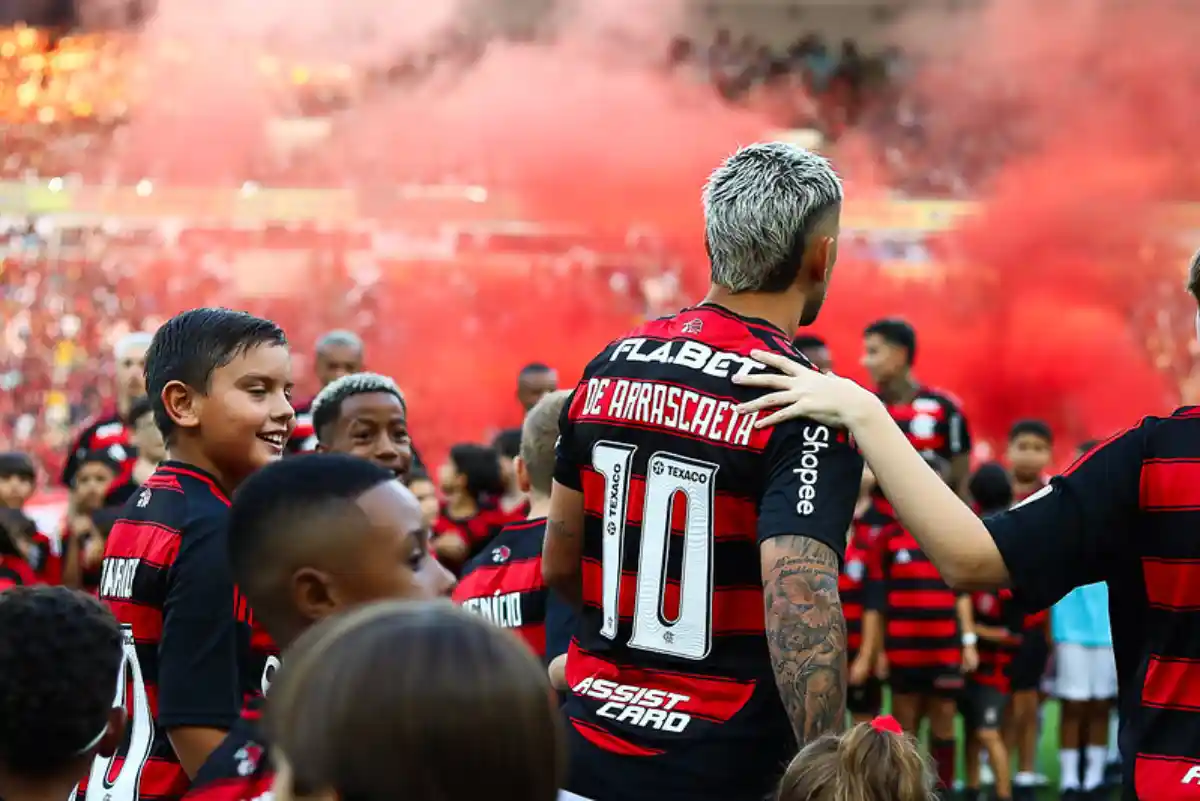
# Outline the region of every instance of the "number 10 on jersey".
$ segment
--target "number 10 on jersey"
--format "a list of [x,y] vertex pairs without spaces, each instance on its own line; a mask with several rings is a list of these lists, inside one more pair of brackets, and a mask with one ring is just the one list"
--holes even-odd
[[[631,635],[628,647],[698,661],[708,656],[712,646],[713,567],[712,562],[716,464],[659,451],[651,455],[647,464]],[[608,639],[616,639],[618,631],[620,593],[635,446],[602,440],[593,446],[592,466],[604,479],[602,530],[602,622],[600,633]],[[685,503],[678,613],[674,620],[668,620],[664,611],[667,582],[667,560],[671,541],[672,511],[679,495]]]

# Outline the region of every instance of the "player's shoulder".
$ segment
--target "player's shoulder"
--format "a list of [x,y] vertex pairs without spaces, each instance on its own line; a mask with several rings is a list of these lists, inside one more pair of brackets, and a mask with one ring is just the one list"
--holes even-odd
[[202,534],[218,527],[227,517],[229,503],[223,491],[212,476],[203,471],[183,463],[169,462],[162,464],[131,496],[122,507],[122,519],[128,522],[142,522],[154,524],[169,532]]
[[958,411],[962,410],[963,404],[960,398],[952,392],[938,387],[926,386],[921,386],[911,404],[915,411],[935,411],[940,408]]

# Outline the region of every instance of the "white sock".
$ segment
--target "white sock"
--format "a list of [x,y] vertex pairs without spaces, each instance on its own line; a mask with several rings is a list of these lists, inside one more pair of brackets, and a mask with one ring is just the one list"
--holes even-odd
[[1103,782],[1108,750],[1107,746],[1099,745],[1090,745],[1086,747],[1086,761],[1083,788],[1085,792],[1098,788]]
[[1062,749],[1059,754],[1060,766],[1060,790],[1080,790],[1079,773],[1080,750],[1076,749]]
[[1013,785],[1021,787],[1031,787],[1036,785],[1036,777],[1034,773],[1022,771],[1016,774],[1013,779]]
[[1121,762],[1121,757],[1119,749],[1119,715],[1114,707],[1110,715],[1109,735],[1108,739],[1107,760],[1110,764]]

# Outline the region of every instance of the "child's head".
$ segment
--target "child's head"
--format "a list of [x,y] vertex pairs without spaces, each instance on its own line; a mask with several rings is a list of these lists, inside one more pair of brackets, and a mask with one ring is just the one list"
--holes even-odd
[[292,388],[290,358],[285,335],[275,323],[241,312],[216,308],[204,308],[187,311],[168,320],[155,334],[146,359],[146,384],[157,425],[173,455],[188,461],[202,461],[232,487],[257,469],[281,457],[295,422],[290,400]]
[[26,789],[38,783],[49,787],[64,783],[68,788],[85,774],[95,755],[110,756],[121,743],[125,713],[112,702],[123,657],[122,635],[118,623],[104,605],[88,595],[61,587],[14,587],[0,594],[0,672],[6,689],[0,693],[0,794],[10,795],[18,784]]
[[440,504],[436,487],[434,482],[427,472],[419,468],[410,471],[407,480],[407,485],[419,502],[424,522],[428,526],[432,526],[438,516],[440,509]]
[[517,477],[514,462],[520,453],[522,437],[522,430],[517,428],[503,430],[497,434],[493,441],[492,446],[497,452],[500,462],[502,480],[507,492],[518,491]]
[[1008,509],[1012,505],[1014,498],[1013,489],[1007,472],[998,462],[989,462],[980,466],[969,479],[968,490],[977,507],[980,514],[987,515]]
[[275,641],[283,645],[312,623],[354,605],[385,599],[432,599],[449,595],[454,583],[452,575],[429,555],[429,531],[414,495],[390,471],[368,460],[344,454],[316,453],[289,458],[270,465],[249,477],[234,494],[229,520],[229,550],[234,579]]
[[19,452],[0,453],[0,507],[12,509],[21,509],[33,494],[36,483],[36,471],[32,460],[27,454]]
[[553,481],[555,465],[555,447],[559,432],[559,420],[570,393],[565,391],[557,391],[544,396],[526,415],[520,441],[520,452],[515,464],[519,487],[524,492],[531,492],[542,498],[549,498]]
[[1007,460],[1014,477],[1018,481],[1029,483],[1038,481],[1049,465],[1052,457],[1052,432],[1047,424],[1039,420],[1021,420],[1013,425],[1009,433],[1007,453]]
[[471,443],[461,443],[451,447],[449,457],[442,467],[439,478],[441,492],[447,496],[464,495],[477,502],[487,498],[495,498],[501,496],[504,490],[498,454],[493,448]]
[[166,459],[166,445],[162,434],[155,422],[153,405],[148,397],[143,396],[134,400],[130,405],[129,422],[132,443],[137,450],[140,458],[156,464]]
[[841,735],[826,735],[810,743],[791,761],[778,789],[775,801],[933,801],[935,776],[914,738],[903,732],[892,718],[880,718],[875,721],[860,723]]
[[406,419],[406,409],[402,393],[392,378],[373,373],[354,373],[336,379],[324,387],[312,402],[311,415],[319,450],[349,454],[369,460],[391,471],[396,477],[403,478],[412,467],[412,447]]
[[71,489],[76,511],[81,514],[89,514],[103,506],[107,492],[120,472],[120,467],[105,451],[93,450],[83,455],[72,478]]

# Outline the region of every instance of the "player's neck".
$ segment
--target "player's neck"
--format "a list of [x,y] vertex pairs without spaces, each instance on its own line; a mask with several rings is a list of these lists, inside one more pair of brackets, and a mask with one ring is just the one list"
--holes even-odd
[[125,422],[133,422],[128,420],[128,416],[132,403],[132,398],[122,391],[116,398],[116,407],[119,418]]
[[181,438],[171,443],[168,447],[166,456],[167,460],[182,462],[197,468],[208,473],[215,478],[219,486],[228,494],[235,490],[239,481],[238,477],[228,476],[213,461],[203,454],[194,442],[190,442]]
[[900,404],[911,402],[916,396],[919,389],[919,385],[907,370],[902,376],[879,385],[879,394],[887,403]]
[[530,493],[529,498],[529,510],[527,515],[527,519],[535,519],[548,517],[550,505],[550,501],[549,497],[540,495],[539,493]]
[[789,339],[799,326],[800,308],[790,293],[767,293],[749,292],[733,293],[723,287],[712,285],[702,302],[719,305],[741,316],[757,318],[767,321],[787,334]]

